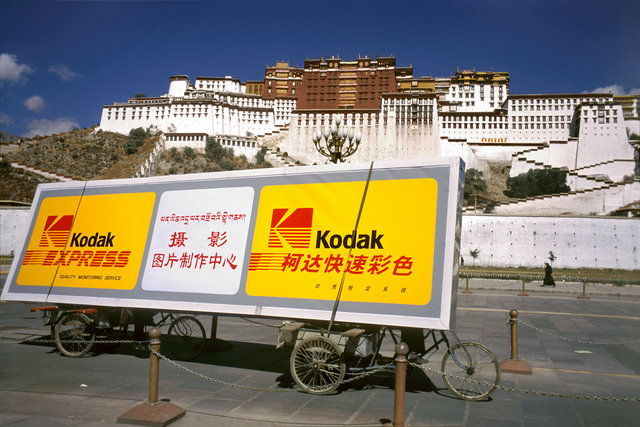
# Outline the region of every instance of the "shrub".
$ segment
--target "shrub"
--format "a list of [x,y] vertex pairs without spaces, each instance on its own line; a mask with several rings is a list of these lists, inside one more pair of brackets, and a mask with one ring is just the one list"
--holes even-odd
[[509,197],[518,198],[535,197],[533,196],[566,192],[570,191],[570,187],[566,183],[566,172],[555,169],[532,169],[525,173],[521,174],[515,177],[509,177],[507,180],[507,189],[503,193]]
[[473,168],[468,169],[465,175],[464,190],[464,199],[467,204],[473,203],[473,198],[472,194],[486,194],[487,190],[487,186],[486,182],[483,177],[483,172]]
[[138,146],[135,140],[129,139],[125,142],[124,147],[124,149],[125,153],[129,155],[132,154],[136,153],[138,150]]
[[235,168],[235,164],[230,160],[226,158],[222,158],[218,163],[219,166],[224,170],[234,170]]
[[216,138],[208,137],[206,143],[205,150],[205,154],[210,160],[215,161],[219,161],[228,153]]
[[260,150],[256,155],[256,164],[260,165],[265,162],[265,155],[268,149],[266,149],[268,148],[263,146]]
[[187,147],[184,148],[183,152],[185,156],[189,159],[193,159],[196,157],[196,153],[195,152],[192,148],[187,146]]

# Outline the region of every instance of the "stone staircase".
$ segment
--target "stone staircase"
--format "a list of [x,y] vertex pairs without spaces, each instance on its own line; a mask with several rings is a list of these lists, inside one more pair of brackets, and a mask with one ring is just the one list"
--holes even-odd
[[265,156],[265,160],[275,167],[291,167],[296,166],[295,161],[289,157],[285,157],[282,152],[275,151],[271,149],[267,149]]
[[18,162],[11,162],[11,166],[14,168],[20,169],[37,174],[46,178],[54,180],[61,182],[67,182],[77,180],[85,180],[81,178],[65,175],[58,174],[35,166],[25,164]]
[[[565,193],[538,196],[506,202],[497,203],[492,206],[491,212],[498,214],[585,214],[606,215],[627,204],[640,200],[640,183],[637,179],[633,180],[625,179],[622,174],[633,167],[633,159],[611,159],[573,169],[562,164],[563,160],[567,163],[567,152],[573,150],[577,141],[553,141],[514,153],[512,157],[510,176],[515,176],[533,169],[551,169],[567,173],[567,183],[572,191]],[[475,207],[467,205],[462,212],[472,212]],[[618,175],[617,179],[610,179],[609,175],[614,173]],[[553,152],[562,154],[564,149],[565,155],[552,155]],[[549,164],[546,160],[552,160],[555,164]]]
[[[504,215],[534,215],[538,214],[553,215],[607,215],[624,206],[640,200],[640,181],[636,180],[612,183],[596,188],[590,188],[564,193],[539,196],[507,202],[499,203],[494,206],[492,213]],[[464,211],[469,212],[474,208],[466,207]]]

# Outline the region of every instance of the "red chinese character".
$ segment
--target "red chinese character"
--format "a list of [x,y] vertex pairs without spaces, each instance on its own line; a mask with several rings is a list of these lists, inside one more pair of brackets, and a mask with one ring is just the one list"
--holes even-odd
[[325,264],[326,266],[324,272],[328,273],[335,270],[335,271],[339,273],[340,271],[340,267],[344,264],[344,260],[342,256],[340,255],[335,256],[332,254],[326,259],[325,260]]
[[393,271],[393,275],[400,275],[407,276],[411,274],[411,269],[413,264],[412,257],[401,256],[396,260],[394,262],[395,266]]
[[302,267],[301,271],[315,272],[319,272],[320,265],[320,261],[322,261],[322,257],[320,255],[316,255],[316,256],[312,258],[311,256],[307,254],[307,258],[304,262],[304,266]]
[[183,253],[180,259],[180,268],[190,268],[192,264],[193,257],[193,253]]
[[354,258],[348,261],[346,266],[345,271],[352,274],[362,274],[364,271],[364,269],[368,256],[364,255],[359,255],[355,256],[351,255],[350,258]]
[[212,269],[215,270],[217,265],[221,265],[222,263],[222,258],[217,252],[216,254],[209,257],[209,264],[211,264],[213,265]]
[[172,268],[174,263],[178,261],[178,259],[174,253],[171,253],[167,258],[167,260],[165,264],[163,265],[165,266],[169,265],[169,268]]
[[157,253],[153,255],[152,266],[152,268],[159,268],[163,267],[165,254],[164,254]]
[[171,239],[171,244],[170,242],[169,247],[184,247],[185,245],[185,241],[189,239],[186,236],[186,232],[176,232],[174,233],[173,233],[170,239]]
[[210,243],[209,242],[209,247],[220,247],[227,243],[226,236],[226,232],[211,232],[211,236],[208,239]]
[[235,270],[237,267],[237,262],[235,265],[234,262],[236,261],[236,257],[233,253],[228,259],[227,257],[224,264],[222,265],[224,266],[228,264],[231,268],[233,270]]
[[302,258],[302,254],[292,254],[290,253],[286,255],[284,260],[282,264],[282,271],[285,271],[288,267],[292,272],[296,271]]
[[195,262],[194,268],[196,268],[201,269],[206,263],[209,257],[206,255],[201,253],[199,254],[194,254]]
[[371,262],[367,271],[372,274],[380,274],[387,270],[388,270],[388,265],[390,262],[391,256],[384,257],[381,255],[376,255],[372,257]]

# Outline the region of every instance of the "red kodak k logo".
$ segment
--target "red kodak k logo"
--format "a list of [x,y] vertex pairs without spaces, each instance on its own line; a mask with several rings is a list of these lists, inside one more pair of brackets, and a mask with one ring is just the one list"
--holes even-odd
[[313,215],[313,208],[297,208],[292,212],[286,209],[273,209],[268,242],[268,247],[273,248],[284,248],[283,241],[293,248],[309,248],[311,237],[311,231]]
[[52,215],[47,217],[43,232],[39,243],[39,247],[48,247],[52,246],[65,248],[72,227],[74,215],[64,215],[62,216]]

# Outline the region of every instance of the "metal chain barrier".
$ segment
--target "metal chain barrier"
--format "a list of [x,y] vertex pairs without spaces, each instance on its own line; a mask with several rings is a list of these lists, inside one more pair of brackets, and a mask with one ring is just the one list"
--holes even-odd
[[505,323],[494,331],[484,335],[478,339],[478,342],[482,343],[487,339],[495,335],[499,332],[506,328],[511,324],[511,320],[507,320]]
[[[145,345],[145,347],[149,344],[150,340],[119,340],[95,339],[91,341],[87,340],[62,340],[48,339],[36,338],[31,341],[39,343],[55,344],[59,342],[62,343],[69,343],[90,342],[93,344],[124,344]],[[26,338],[20,338],[4,337],[0,336],[0,341],[19,342],[26,341]]]
[[612,401],[625,402],[640,402],[640,397],[616,397],[596,396],[572,395],[561,393],[538,391],[506,386],[497,384],[488,383],[458,376],[459,375],[449,374],[420,364],[410,363],[412,366],[420,368],[424,371],[428,371],[435,374],[448,377],[491,388],[494,387],[501,390],[515,392],[523,394],[529,394],[550,397],[556,397],[583,400]]
[[566,337],[544,330],[522,320],[518,320],[518,325],[523,325],[540,333],[548,335],[565,341],[576,342],[583,344],[600,345],[624,345],[635,344],[640,343],[640,339],[626,341],[624,342],[605,342],[591,341],[579,339],[575,339]]
[[[442,376],[446,376],[452,378],[487,387],[494,387],[498,389],[526,394],[530,394],[551,397],[557,397],[584,400],[614,401],[631,402],[640,402],[640,397],[629,398],[594,396],[570,395],[559,393],[530,390],[506,386],[487,383],[446,373],[423,365],[419,363],[407,362],[410,366]],[[298,388],[284,389],[262,388],[231,383],[207,376],[184,366],[160,353],[150,348],[152,353],[169,364],[177,368],[202,379],[222,385],[245,390],[268,392],[299,392]],[[378,373],[392,370],[394,366],[392,363],[379,368],[366,371],[359,375],[344,380],[339,384],[347,384]],[[149,340],[142,341],[124,340],[94,340],[93,343],[123,344],[149,344]],[[25,340],[22,338],[0,337],[0,341],[20,342]],[[57,340],[38,340],[38,342],[45,343],[56,343]],[[63,342],[79,342],[76,340],[64,340]],[[504,326],[494,332],[501,330]],[[534,327],[542,332],[544,331]]]
[[[485,273],[459,272],[459,278],[501,279],[514,280],[544,280],[544,275],[530,275],[506,273]],[[554,275],[554,279],[557,281],[562,281],[579,283],[583,282],[590,283],[598,283],[620,285],[636,285],[640,284],[640,281],[636,280],[619,279],[611,278],[607,279],[588,277],[582,277],[559,275]]]
[[[226,386],[253,391],[272,392],[299,392],[298,388],[284,389],[263,388],[259,387],[247,386],[226,382],[203,374],[195,371],[183,365],[152,349],[150,349],[152,353],[169,364],[190,374],[205,380],[211,382]],[[368,376],[370,376],[380,372],[388,370],[391,365],[388,365],[383,367],[365,372],[359,375],[344,380],[339,384],[346,384]]]

